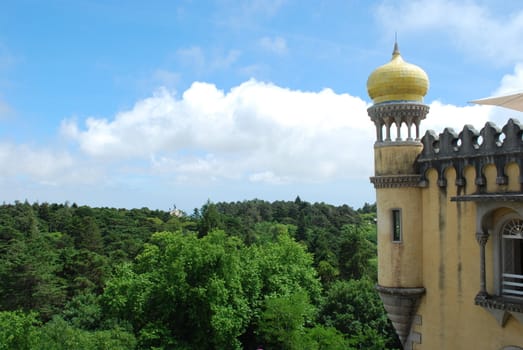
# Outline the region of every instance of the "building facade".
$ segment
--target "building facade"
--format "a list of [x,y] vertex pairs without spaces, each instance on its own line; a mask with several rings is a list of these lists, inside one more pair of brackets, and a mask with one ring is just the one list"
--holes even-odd
[[422,69],[403,60],[396,44],[390,62],[378,68],[368,77],[367,88],[373,104],[367,111],[376,128],[376,141],[374,147],[375,173],[371,180],[375,187],[378,216],[378,290],[387,312],[405,349],[443,349],[508,350],[523,349],[523,126],[516,120],[509,120],[501,129],[489,122],[479,131],[467,125],[458,133],[448,128],[439,134],[429,131],[420,138],[420,123],[429,116],[429,107],[422,102],[429,87],[428,77]]

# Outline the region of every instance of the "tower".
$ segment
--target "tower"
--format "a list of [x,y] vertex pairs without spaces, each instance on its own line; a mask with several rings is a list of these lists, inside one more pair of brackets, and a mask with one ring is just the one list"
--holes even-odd
[[416,312],[420,300],[425,292],[422,276],[422,202],[419,181],[420,177],[415,168],[415,161],[423,148],[419,134],[420,124],[429,111],[429,107],[423,103],[423,98],[428,91],[429,81],[426,73],[419,67],[404,61],[400,54],[397,43],[395,43],[391,61],[375,69],[368,78],[367,91],[374,104],[368,109],[368,114],[376,127],[376,141],[374,145],[374,155],[375,173],[371,180],[376,190],[376,196],[378,223],[378,284],[377,288],[388,315],[392,322],[401,341],[406,348],[418,336],[411,331],[412,324],[417,321]]

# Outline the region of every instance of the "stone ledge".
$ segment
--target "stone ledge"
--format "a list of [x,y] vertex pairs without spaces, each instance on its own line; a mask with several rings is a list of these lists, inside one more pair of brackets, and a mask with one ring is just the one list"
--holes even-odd
[[375,188],[390,188],[413,187],[419,187],[420,177],[419,175],[388,175],[386,176],[375,176],[370,178],[370,182],[373,183]]
[[496,320],[501,327],[504,327],[510,316],[514,317],[517,320],[523,325],[523,300],[518,300],[510,298],[500,296],[482,295],[479,294],[475,297],[474,304],[480,306],[492,315]]

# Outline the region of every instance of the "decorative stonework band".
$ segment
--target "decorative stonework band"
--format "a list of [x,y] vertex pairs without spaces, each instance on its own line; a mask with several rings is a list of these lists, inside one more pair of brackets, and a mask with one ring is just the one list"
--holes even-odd
[[381,188],[391,188],[414,187],[419,187],[420,175],[388,175],[386,176],[375,176],[370,178],[371,184],[372,182],[376,189]]
[[395,101],[394,103],[382,103],[373,105],[368,108],[368,113],[371,118],[371,120],[382,119],[390,117],[411,118],[415,118],[424,119],[428,113],[430,107],[426,105],[421,103],[409,102],[399,102]]
[[513,300],[501,297],[493,296],[487,296],[485,297],[481,295],[477,295],[475,299],[475,304],[486,308],[493,309],[501,310],[509,312],[523,313],[523,305]]
[[478,294],[475,299],[475,304],[481,307],[492,315],[497,321],[500,326],[504,327],[507,321],[511,316],[522,324],[523,324],[523,304],[520,303],[513,299],[504,298],[499,296],[483,295]]

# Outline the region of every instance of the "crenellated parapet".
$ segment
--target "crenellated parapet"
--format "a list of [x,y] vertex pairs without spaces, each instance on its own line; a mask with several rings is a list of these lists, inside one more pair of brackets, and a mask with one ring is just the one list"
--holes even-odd
[[[464,169],[470,166],[474,167],[476,175],[475,183],[480,189],[486,186],[486,179],[483,171],[487,165],[493,165],[497,168],[496,185],[507,185],[506,166],[511,163],[516,163],[523,170],[523,128],[519,121],[511,118],[506,125],[501,129],[491,122],[487,122],[485,126],[479,132],[470,125],[466,125],[458,135],[452,128],[447,128],[438,136],[432,131],[427,131],[421,142],[423,146],[423,150],[416,161],[420,176],[420,186],[427,186],[426,172],[432,168],[438,170],[438,185],[443,188],[448,184],[444,174],[447,168],[453,167],[456,172],[456,186],[461,187],[465,186]],[[523,183],[523,177],[520,171],[519,184]]]

